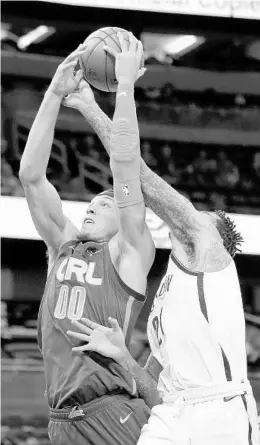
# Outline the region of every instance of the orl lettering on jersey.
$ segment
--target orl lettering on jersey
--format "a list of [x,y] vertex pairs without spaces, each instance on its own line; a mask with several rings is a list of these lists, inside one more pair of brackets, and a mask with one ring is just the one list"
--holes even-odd
[[80,259],[72,257],[68,258],[65,258],[61,263],[56,273],[56,278],[61,282],[67,280],[76,279],[80,283],[84,284],[85,282],[94,285],[102,285],[102,278],[94,277],[95,267],[95,262],[91,262],[87,263]]
[[102,278],[94,277],[96,262],[87,262],[75,257],[64,258],[56,272],[56,277],[59,282],[62,283],[67,280],[77,282],[82,285],[69,286],[66,284],[62,284],[60,288],[54,312],[54,317],[58,319],[65,319],[66,317],[72,320],[79,320],[83,315],[84,308],[86,301],[86,288],[83,286],[87,283],[91,285],[98,286],[102,286]]

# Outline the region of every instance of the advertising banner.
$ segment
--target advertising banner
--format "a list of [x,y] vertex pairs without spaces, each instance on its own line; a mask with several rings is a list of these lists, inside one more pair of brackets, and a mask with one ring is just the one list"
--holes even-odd
[[[93,0],[54,0],[55,3],[69,4],[79,6],[84,6],[106,8],[156,12],[165,13],[206,16],[221,17],[227,17],[260,20],[260,0]],[[43,1],[54,2],[50,0],[41,0]]]

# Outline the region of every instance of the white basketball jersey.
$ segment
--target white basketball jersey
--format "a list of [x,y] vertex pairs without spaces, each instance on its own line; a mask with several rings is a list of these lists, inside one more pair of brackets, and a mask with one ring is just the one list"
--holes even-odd
[[169,259],[167,271],[158,289],[148,321],[148,336],[152,351],[154,355],[164,368],[160,375],[158,387],[159,391],[163,393],[193,387],[216,384],[229,380],[238,380],[245,379],[247,375],[247,367],[245,343],[245,325],[241,294],[236,268],[233,261],[223,271],[212,273],[193,273],[181,265],[172,254]]

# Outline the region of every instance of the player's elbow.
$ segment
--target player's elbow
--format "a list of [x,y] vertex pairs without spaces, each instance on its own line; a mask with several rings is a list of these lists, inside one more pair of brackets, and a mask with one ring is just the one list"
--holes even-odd
[[31,184],[36,184],[42,180],[43,179],[42,175],[38,174],[38,173],[32,166],[28,165],[20,165],[19,174],[19,178],[23,186],[28,186]]

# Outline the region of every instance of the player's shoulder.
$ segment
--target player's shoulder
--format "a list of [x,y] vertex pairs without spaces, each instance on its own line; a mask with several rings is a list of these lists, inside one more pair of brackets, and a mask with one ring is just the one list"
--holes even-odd
[[57,236],[52,239],[47,241],[46,238],[44,241],[47,247],[48,252],[48,256],[53,258],[58,252],[61,246],[67,242],[71,240],[73,240],[77,239],[78,231],[78,230],[74,223],[66,216],[64,218],[64,226],[62,230],[57,235]]
[[173,246],[169,260],[172,265],[180,269],[184,272],[194,275],[201,273],[209,273],[220,272],[225,270],[234,268],[235,266],[233,259],[224,246],[220,236],[207,236],[207,234],[200,239],[200,242],[195,243],[188,249],[182,246]]
[[47,276],[49,276],[58,256],[58,250],[52,247],[53,246],[48,246],[46,253],[47,260],[48,266],[47,272]]
[[61,240],[61,242],[56,246],[51,245],[47,245],[47,249],[46,254],[48,265],[48,270],[47,275],[49,276],[50,273],[61,253],[68,247],[72,244],[75,244],[77,241],[77,234],[78,232],[76,228],[72,226],[73,227],[68,227],[68,231],[64,233],[64,235]]
[[215,226],[212,224],[204,230],[200,238],[200,244],[196,246],[197,250],[197,257],[199,266],[202,272],[214,273],[215,272],[220,272],[228,268],[234,262],[230,254],[224,245],[223,239]]

